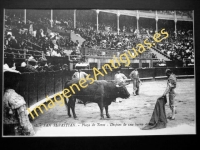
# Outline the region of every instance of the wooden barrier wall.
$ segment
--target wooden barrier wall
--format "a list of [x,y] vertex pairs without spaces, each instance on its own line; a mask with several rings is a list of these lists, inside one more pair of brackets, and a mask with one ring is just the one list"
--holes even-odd
[[[34,104],[43,99],[46,98],[47,95],[50,96],[62,91],[64,87],[64,85],[67,80],[71,80],[72,74],[73,76],[74,71],[56,71],[58,72],[54,72],[28,73],[23,73],[22,76],[22,80],[20,84],[18,92],[24,97],[27,103],[27,107],[29,107]],[[138,69],[140,77],[141,78],[146,78],[153,77],[153,78],[161,76],[165,76],[165,72],[166,68],[161,67],[163,68],[154,68]],[[170,69],[177,75],[194,75],[194,68],[168,68]],[[114,80],[114,75],[116,74],[116,70],[111,71],[107,68],[107,74],[103,76],[99,75],[98,76],[98,80]],[[125,74],[129,79],[130,72],[134,69],[121,69],[121,72]],[[91,77],[94,77],[93,72],[93,70],[84,70],[86,73],[91,74]],[[104,74],[105,74],[103,70],[102,69],[98,70],[100,71]]]

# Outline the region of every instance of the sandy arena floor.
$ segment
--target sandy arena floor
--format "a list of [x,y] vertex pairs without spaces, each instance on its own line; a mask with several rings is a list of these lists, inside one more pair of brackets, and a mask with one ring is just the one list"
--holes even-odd
[[[133,96],[132,91],[132,83],[127,86],[127,88],[131,95],[129,99],[122,99],[122,103],[112,103],[109,107],[109,113],[111,117],[110,119],[105,118],[104,120],[100,120],[100,111],[98,105],[94,103],[90,103],[85,106],[82,104],[76,104],[76,113],[78,117],[78,120],[68,117],[66,107],[57,105],[53,108],[46,111],[34,120],[32,123],[36,132],[36,136],[95,136],[118,135],[148,135],[171,134],[195,134],[196,129],[196,123],[195,116],[196,112],[195,97],[195,79],[178,79],[177,87],[175,91],[177,94],[175,99],[176,101],[176,108],[177,112],[176,116],[176,120],[168,120],[167,128],[163,129],[155,130],[141,130],[150,119],[157,99],[159,97],[162,95],[166,87],[166,80],[157,81],[153,81],[143,82],[140,92],[140,96]],[[167,117],[171,112],[168,101],[166,105],[166,109]]]

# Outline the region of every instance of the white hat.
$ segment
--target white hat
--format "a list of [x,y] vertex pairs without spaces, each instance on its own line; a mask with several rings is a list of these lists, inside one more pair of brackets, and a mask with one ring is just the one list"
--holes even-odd
[[31,56],[27,59],[35,59],[33,58],[35,57]]
[[25,67],[26,65],[25,61],[24,63],[23,61],[21,64],[21,67]]
[[31,56],[28,58],[28,62],[36,62],[34,63],[38,62],[33,58],[35,57]]
[[7,64],[4,64],[3,67],[3,72],[10,72],[22,74],[18,71],[10,68],[9,67]]

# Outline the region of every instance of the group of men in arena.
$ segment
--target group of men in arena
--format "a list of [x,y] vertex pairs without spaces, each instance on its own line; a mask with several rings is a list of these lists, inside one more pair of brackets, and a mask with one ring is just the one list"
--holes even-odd
[[[174,103],[175,93],[174,89],[176,88],[176,84],[177,80],[175,75],[170,69],[166,69],[165,73],[168,78],[167,85],[166,89],[163,94],[162,97],[166,96],[166,94],[169,94],[169,105],[172,112],[172,115],[168,117],[171,120],[175,120],[175,105]],[[139,95],[139,91],[141,83],[141,81],[139,77],[139,73],[138,73],[137,69],[133,69],[129,76],[131,79],[133,83],[133,94],[134,96]],[[119,68],[116,75],[115,73],[115,80],[119,85],[122,84],[126,85],[126,81],[129,80],[124,74],[120,72],[120,70]]]
[[[117,72],[114,77],[115,82],[120,86],[122,85],[126,85],[129,83],[126,81],[130,81],[130,79],[132,80],[133,84],[133,94],[134,96],[139,95],[140,86],[142,82],[141,81],[139,77],[139,73],[137,69],[135,67],[129,76],[131,78],[129,79],[122,73],[120,68],[118,68]],[[170,118],[168,119],[175,120],[175,107],[174,103],[175,93],[174,89],[176,88],[176,77],[172,72],[170,69],[166,69],[165,73],[168,78],[167,85],[166,89],[163,94],[162,97],[166,96],[166,94],[169,94],[169,105],[172,112],[172,115],[168,117]],[[80,69],[79,69],[73,74],[72,79],[77,79],[86,78],[86,77],[88,74],[84,72]],[[79,99],[78,102],[78,103],[82,103]],[[120,100],[116,101],[117,102],[121,102]]]
[[[139,77],[139,73],[138,73],[137,69],[133,69],[133,70],[130,74],[129,76],[133,82],[133,92],[134,96],[139,95],[139,88],[141,81]],[[122,84],[126,85],[126,81],[129,80],[122,72],[121,74],[121,69],[118,69],[117,74],[115,74],[114,80],[118,83],[116,84],[122,85]]]

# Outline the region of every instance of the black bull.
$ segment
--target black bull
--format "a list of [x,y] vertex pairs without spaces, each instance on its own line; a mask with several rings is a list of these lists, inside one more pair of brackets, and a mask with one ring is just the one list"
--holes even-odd
[[[117,86],[114,81],[113,81],[98,80],[93,82],[95,83],[89,84],[89,81],[87,81],[88,85],[86,88],[80,88],[80,91],[76,90],[74,95],[73,93],[71,97],[69,97],[68,103],[65,98],[65,103],[67,106],[68,112],[68,116],[71,117],[70,110],[71,108],[73,115],[73,116],[76,120],[77,117],[75,111],[75,106],[76,98],[82,100],[84,104],[91,102],[97,103],[100,109],[100,115],[102,120],[104,117],[103,112],[104,106],[105,108],[107,118],[110,118],[110,116],[108,112],[108,107],[111,103],[112,102],[116,100],[116,98],[120,97],[121,98],[129,98],[130,94],[125,86]],[[69,86],[73,84],[77,84],[78,86],[78,81],[80,80],[70,80],[72,81],[67,81],[65,84],[65,88],[68,88],[69,90]]]

